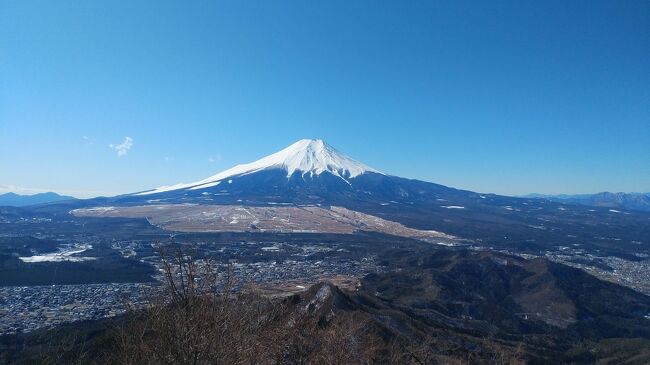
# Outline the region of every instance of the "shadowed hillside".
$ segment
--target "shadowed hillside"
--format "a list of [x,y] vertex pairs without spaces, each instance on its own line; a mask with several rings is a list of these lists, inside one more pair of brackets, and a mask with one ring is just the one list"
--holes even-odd
[[[529,260],[486,252],[442,250],[428,255],[405,255],[399,258],[388,273],[367,275],[355,291],[344,291],[327,282],[317,284],[301,293],[281,299],[271,299],[252,293],[234,293],[234,276],[227,272],[217,272],[207,265],[198,265],[180,252],[165,258],[167,285],[163,293],[146,309],[133,308],[124,316],[111,320],[67,326],[57,330],[39,332],[29,336],[3,337],[2,342],[4,360],[28,363],[32,361],[139,364],[167,362],[177,364],[198,363],[356,364],[360,363],[397,364],[449,364],[591,363],[598,359],[615,359],[616,363],[640,364],[650,359],[648,354],[636,345],[650,342],[650,298],[634,291],[601,281],[581,271],[541,259]],[[24,345],[28,350],[16,351]]]

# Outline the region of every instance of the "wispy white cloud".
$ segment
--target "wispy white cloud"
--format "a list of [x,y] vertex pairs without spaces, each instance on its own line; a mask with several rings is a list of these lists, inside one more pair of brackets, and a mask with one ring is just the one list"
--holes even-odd
[[222,160],[222,156],[219,154],[215,155],[217,156],[211,156],[208,158],[208,162],[212,163],[217,162]]
[[126,155],[133,145],[133,139],[130,137],[126,136],[124,140],[121,144],[113,145],[115,144],[111,144],[108,146],[116,151],[117,151],[117,157],[121,157]]
[[95,139],[87,136],[83,136],[82,139],[84,143],[85,144],[89,146],[94,145],[95,143]]

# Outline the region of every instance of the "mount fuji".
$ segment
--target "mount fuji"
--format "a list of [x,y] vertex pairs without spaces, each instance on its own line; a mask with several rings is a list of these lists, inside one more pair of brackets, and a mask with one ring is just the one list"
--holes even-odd
[[311,180],[319,179],[320,175],[325,174],[336,177],[349,185],[351,180],[360,175],[368,173],[383,174],[378,171],[345,155],[321,140],[317,139],[302,139],[284,149],[251,163],[239,165],[197,182],[187,184],[183,183],[170,186],[166,186],[134,194],[138,195],[148,195],[181,190],[201,190],[217,186],[227,180],[231,184],[233,179],[256,173],[267,171],[281,171],[286,174],[287,181],[291,181],[295,177],[305,180],[306,175]]
[[479,194],[458,190],[435,184],[388,175],[344,154],[320,139],[302,139],[284,149],[253,162],[239,165],[196,182],[176,184],[116,197],[118,202],[130,204],[143,203],[250,204],[254,205],[277,204],[300,204],[344,205],[353,202],[383,206],[402,203],[406,204],[443,202],[449,196],[470,196],[474,199],[480,199]]
[[[650,233],[647,229],[650,215],[645,213],[584,206],[539,199],[503,196],[456,189],[438,184],[389,175],[354,159],[319,139],[303,139],[284,149],[253,162],[239,165],[196,182],[179,184],[108,198],[100,198],[73,203],[75,208],[87,208],[77,214],[110,217],[153,217],[172,226],[195,230],[198,220],[209,225],[221,219],[220,230],[234,229],[245,230],[259,228],[257,222],[267,222],[266,228],[280,225],[291,231],[304,230],[319,232],[320,228],[330,225],[328,232],[337,231],[342,220],[353,225],[355,221],[365,221],[357,230],[397,224],[391,231],[414,235],[431,231],[493,246],[526,248],[539,252],[549,247],[590,246],[603,252],[625,255],[640,242],[650,241]],[[169,223],[170,207],[176,210],[176,218],[185,220],[181,223]],[[328,214],[328,220],[312,220],[320,214]],[[239,216],[251,218],[245,227]],[[617,237],[610,242],[603,242],[602,237]],[[296,223],[296,220],[308,220],[309,224]],[[294,223],[303,225],[292,230]]]

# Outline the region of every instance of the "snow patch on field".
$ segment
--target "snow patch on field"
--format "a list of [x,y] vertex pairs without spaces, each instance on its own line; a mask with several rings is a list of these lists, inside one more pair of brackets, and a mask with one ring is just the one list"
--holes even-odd
[[107,212],[114,211],[115,209],[115,207],[109,206],[107,207],[99,207],[91,208],[87,209],[87,211],[92,212],[99,212],[97,213],[103,212]]
[[457,244],[449,242],[444,242],[440,241],[442,242],[436,242],[436,244],[449,247],[453,247],[458,246]]
[[83,252],[92,248],[92,245],[73,245],[75,246],[64,247],[60,248],[58,252],[32,256],[26,257],[19,257],[20,260],[27,263],[50,262],[61,262],[65,261],[72,262],[80,262],[84,261],[95,260],[95,257],[85,257],[71,256]]

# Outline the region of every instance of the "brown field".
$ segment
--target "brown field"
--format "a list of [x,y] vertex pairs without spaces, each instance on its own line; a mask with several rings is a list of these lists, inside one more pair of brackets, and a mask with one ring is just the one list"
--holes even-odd
[[388,234],[425,240],[450,242],[455,240],[455,237],[436,231],[419,230],[406,227],[399,223],[340,207],[300,206],[254,207],[235,205],[204,205],[172,204],[170,205],[157,205],[122,207],[101,207],[72,210],[74,216],[145,218],[152,224],[171,231],[190,232],[283,232],[336,233],[349,234],[360,231],[374,231]]

